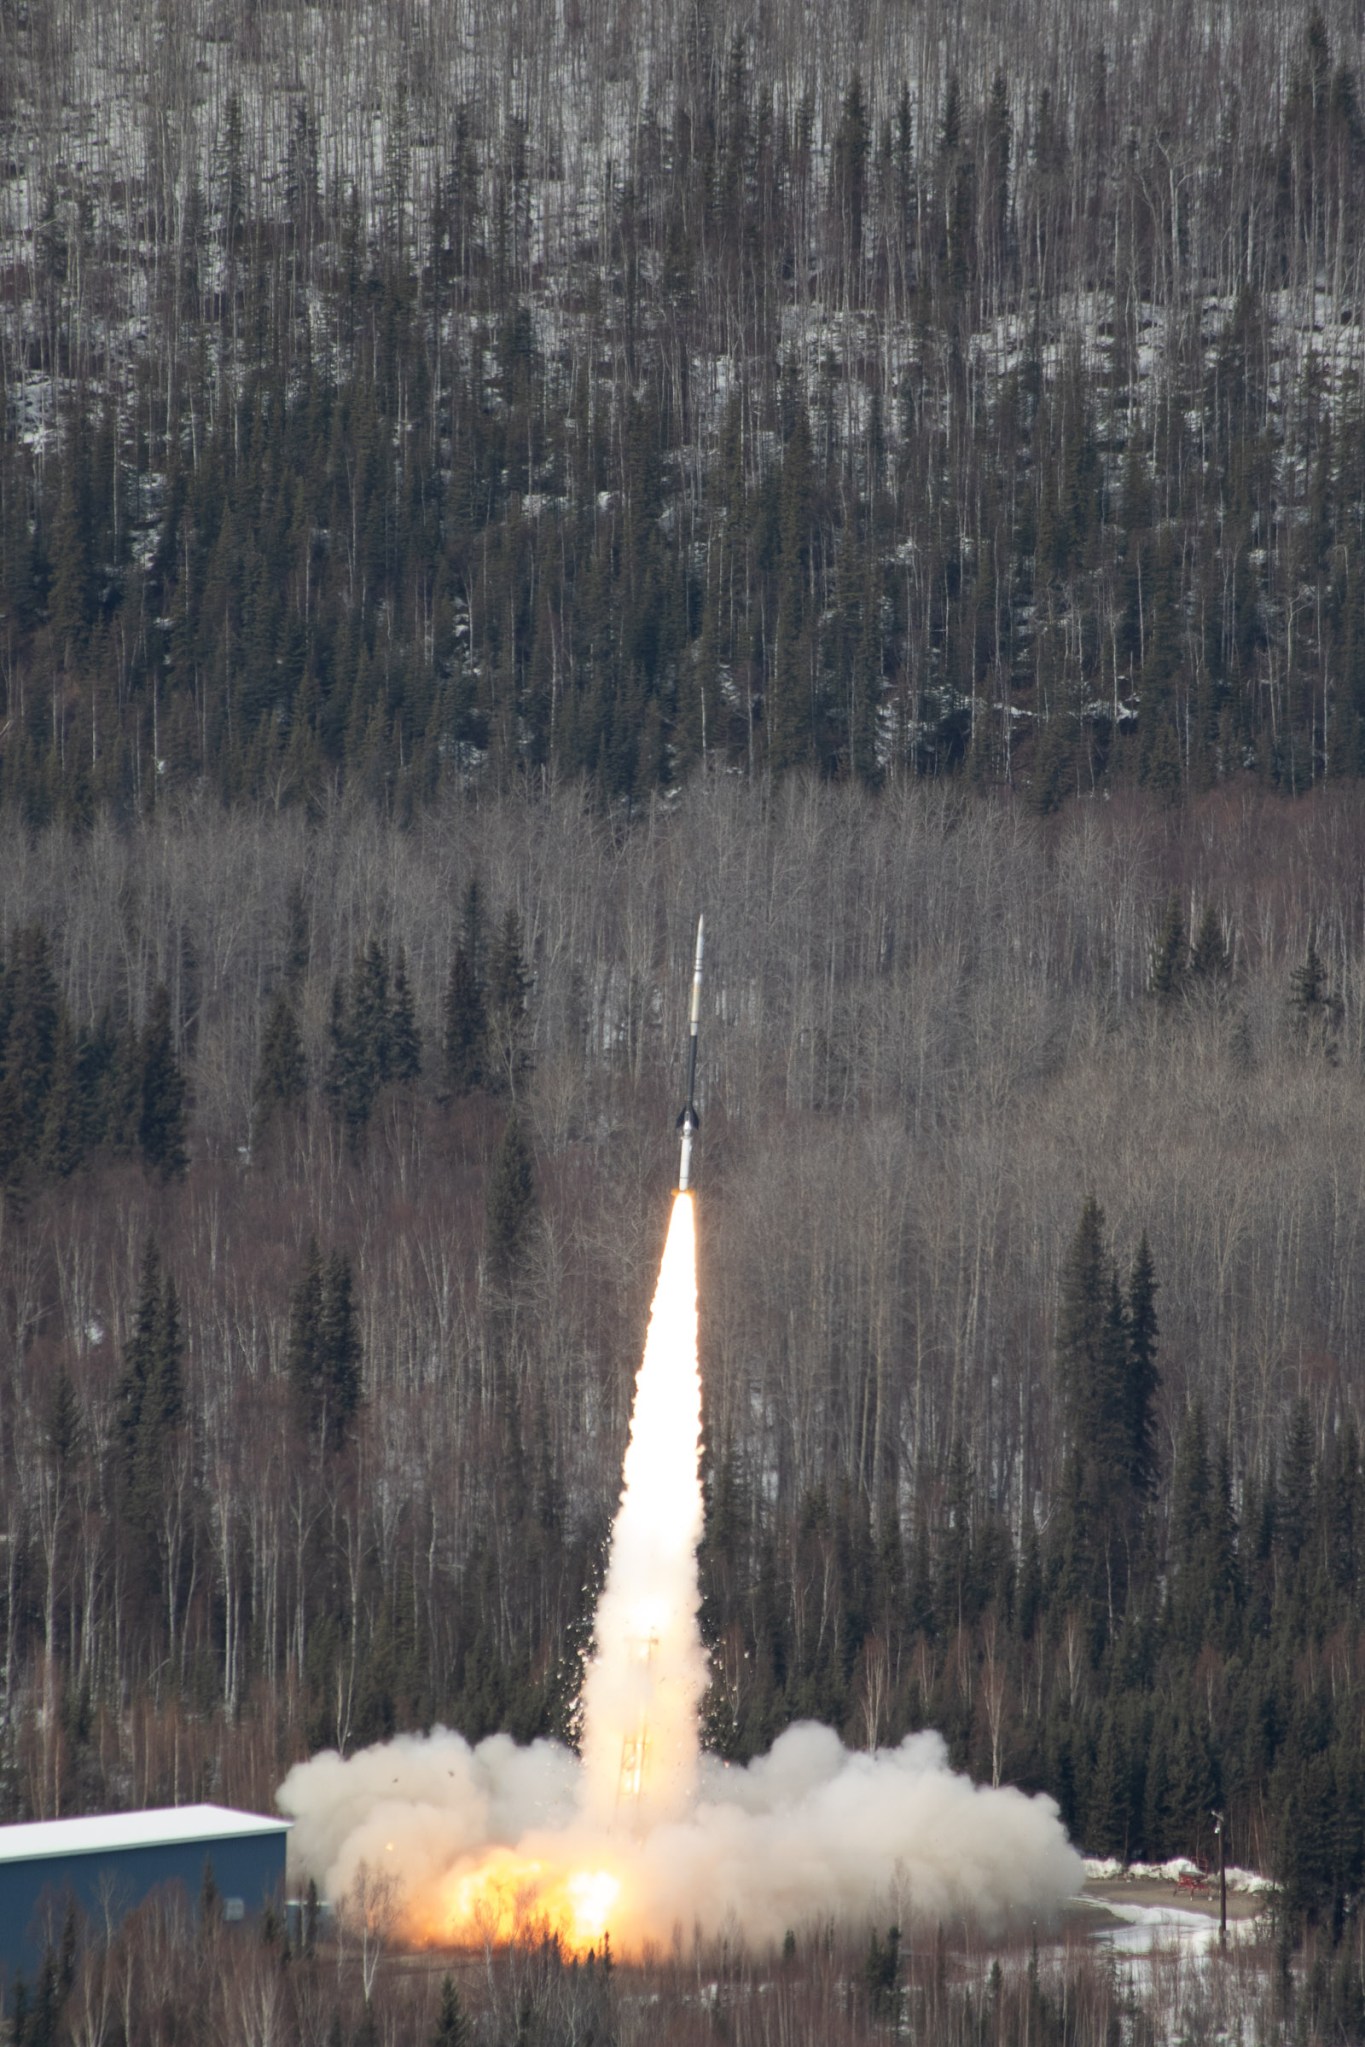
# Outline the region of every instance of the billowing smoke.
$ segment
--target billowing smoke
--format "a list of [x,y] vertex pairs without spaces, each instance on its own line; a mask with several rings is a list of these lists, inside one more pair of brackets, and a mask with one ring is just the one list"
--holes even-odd
[[[294,1768],[278,1800],[296,1820],[290,1854],[338,1902],[360,1895],[377,1873],[393,1872],[401,1889],[397,1927],[417,1942],[501,1936],[548,1919],[580,1945],[610,1933],[618,1953],[734,1930],[759,1943],[818,1922],[973,1922],[988,1933],[1046,1918],[1079,1888],[1083,1872],[1050,1799],[979,1786],[949,1769],[941,1736],[922,1732],[890,1752],[849,1753],[830,1729],[805,1723],[783,1733],[768,1755],[741,1769],[703,1758],[696,1802],[685,1818],[660,1823],[642,1835],[603,1834],[583,1817],[581,1769],[572,1754],[547,1742],[519,1750],[503,1735],[471,1747],[456,1733],[404,1737],[344,1761],[331,1753]],[[505,1887],[494,1894],[475,1877],[491,1868]],[[562,1880],[565,1871],[582,1873],[586,1888],[577,1894]]]
[[679,1195],[674,1208],[637,1387],[621,1495],[585,1686],[582,1759],[547,1741],[523,1748],[498,1735],[472,1748],[454,1732],[403,1737],[346,1759],[327,1752],[290,1771],[277,1800],[294,1821],[290,1862],[344,1909],[382,1910],[400,1934],[419,1944],[503,1938],[547,1927],[581,1950],[609,1935],[620,1954],[726,1931],[765,1941],[806,1924],[892,1915],[901,1923],[971,1920],[988,1930],[1045,1918],[1079,1887],[1082,1871],[1051,1799],[977,1785],[950,1770],[940,1736],[912,1735],[897,1750],[850,1754],[828,1728],[794,1726],[748,1768],[729,1768],[700,1752],[697,1714],[707,1675],[697,1624],[696,1548],[702,1524],[694,1220],[690,1195]]

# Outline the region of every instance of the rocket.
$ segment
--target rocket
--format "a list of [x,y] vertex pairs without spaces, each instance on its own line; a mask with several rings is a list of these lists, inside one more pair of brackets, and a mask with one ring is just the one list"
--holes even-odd
[[698,1042],[703,964],[704,932],[704,916],[699,916],[698,922],[691,999],[686,1101],[677,1119],[677,1128],[682,1132],[678,1192],[686,1192],[690,1187],[693,1141],[701,1125],[695,1098]]

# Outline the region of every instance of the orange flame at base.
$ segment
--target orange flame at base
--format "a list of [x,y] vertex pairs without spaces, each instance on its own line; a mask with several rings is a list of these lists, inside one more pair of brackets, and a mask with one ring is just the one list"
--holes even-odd
[[473,1869],[449,1876],[433,1895],[412,1902],[408,1915],[410,1936],[418,1945],[502,1944],[533,1935],[550,1935],[572,1954],[583,1955],[599,1947],[610,1930],[611,1917],[621,1895],[622,1879],[607,1867],[561,1868],[549,1860],[498,1848]]

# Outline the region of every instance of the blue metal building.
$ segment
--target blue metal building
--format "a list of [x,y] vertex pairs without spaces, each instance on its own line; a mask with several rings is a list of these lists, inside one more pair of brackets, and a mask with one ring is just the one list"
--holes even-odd
[[158,1886],[179,1882],[196,1910],[203,1891],[206,1864],[211,1869],[226,1921],[245,1919],[284,1901],[286,1822],[206,1804],[0,1827],[0,1983],[11,1983],[18,1972],[32,1981],[49,1939],[59,1939],[70,1901],[92,1924],[103,1925],[107,1911],[117,1920],[138,1905]]

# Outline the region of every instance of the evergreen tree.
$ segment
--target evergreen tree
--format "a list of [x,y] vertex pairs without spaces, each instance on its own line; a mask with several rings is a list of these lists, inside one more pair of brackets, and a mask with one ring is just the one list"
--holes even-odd
[[421,1076],[421,1040],[416,1018],[414,1001],[407,977],[405,954],[400,946],[393,970],[388,1028],[388,1052],[389,1076],[394,1083],[401,1086],[411,1085]]
[[52,969],[47,937],[40,925],[29,924],[16,931],[11,940],[4,983],[4,1042],[3,1077],[12,1097],[16,1144],[22,1164],[37,1164],[41,1148],[48,1098],[53,1081],[59,1027],[65,1015]]
[[[345,1127],[353,1145],[358,1143],[374,1112],[380,1090],[393,1076],[395,1010],[391,997],[389,967],[383,947],[373,939],[355,955],[348,989],[335,979],[330,996],[327,1060],[324,1077],[324,1096]],[[416,1042],[416,1026],[405,978],[402,1011],[403,1029],[409,1035],[403,1056],[410,1066]]]
[[531,980],[524,956],[520,921],[513,906],[507,907],[490,958],[487,1001],[489,1061],[489,1083],[495,1093],[515,1095],[530,1066],[528,998]]
[[1132,1821],[1127,1761],[1116,1708],[1109,1704],[1104,1711],[1094,1769],[1090,1779],[1084,1840],[1087,1852],[1099,1856],[1127,1857]]
[[391,1075],[392,1046],[391,1035],[390,977],[386,953],[381,943],[372,939],[356,957],[352,975],[349,1009],[349,1030],[357,1087],[372,1107],[375,1096]]
[[812,652],[808,627],[808,574],[815,500],[814,460],[809,420],[794,365],[793,382],[797,394],[792,425],[784,452],[779,493],[780,554],[778,566],[779,599],[772,673],[765,705],[769,765],[778,772],[810,763],[815,751],[814,710],[811,666]]
[[1291,1571],[1305,1554],[1316,1515],[1317,1476],[1315,1466],[1313,1416],[1307,1400],[1301,1397],[1295,1404],[1290,1419],[1276,1485],[1275,1550]]
[[286,989],[292,990],[300,987],[307,972],[311,954],[311,931],[307,898],[301,885],[296,882],[291,889],[287,904],[281,970]]
[[1107,1327],[1110,1299],[1108,1260],[1105,1247],[1103,1211],[1093,1196],[1087,1196],[1062,1271],[1058,1340],[1059,1376],[1069,1439],[1085,1461],[1106,1444],[1112,1431],[1115,1388],[1107,1382]]
[[78,1399],[68,1369],[63,1365],[59,1370],[49,1397],[45,1430],[48,1448],[58,1471],[66,1473],[79,1456],[82,1439],[82,1421]]
[[1209,1535],[1213,1522],[1213,1475],[1208,1453],[1207,1426],[1202,1402],[1196,1399],[1186,1411],[1176,1444],[1171,1489],[1167,1604],[1173,1628],[1186,1652],[1199,1643],[1209,1619],[1209,1589],[1205,1573]]
[[1150,992],[1161,1001],[1168,1002],[1184,991],[1187,981],[1189,962],[1186,928],[1178,894],[1172,893],[1167,900],[1160,928],[1153,948],[1149,981]]
[[350,1122],[348,1110],[352,1095],[351,1071],[352,1066],[349,1019],[347,1013],[345,988],[341,976],[335,976],[330,986],[327,1031],[327,1048],[322,1085],[323,1095],[334,1115],[341,1121]]
[[453,954],[444,1007],[443,1054],[444,1091],[452,1098],[460,1098],[477,1090],[484,1083],[488,1030],[483,987],[463,943],[458,943]]
[[1010,218],[1010,168],[1012,141],[1012,128],[1007,85],[1003,71],[997,71],[992,81],[987,108],[985,134],[985,159],[983,169],[984,226],[996,242],[999,253],[1003,256]]
[[1160,1380],[1156,1359],[1159,1330],[1156,1303],[1158,1284],[1148,1238],[1144,1231],[1130,1274],[1126,1299],[1127,1357],[1125,1412],[1126,1456],[1129,1481],[1138,1496],[1150,1496],[1156,1489],[1159,1467],[1156,1434],[1155,1400]]
[[307,1072],[303,1046],[293,1006],[287,988],[281,985],[273,997],[262,1040],[254,1094],[255,1130],[259,1140],[276,1121],[298,1110],[306,1096]]
[[51,1084],[45,1102],[39,1158],[42,1171],[58,1178],[68,1178],[81,1163],[86,1151],[86,1119],[83,1098],[78,1045],[67,1015],[63,1013],[58,1025],[54,1046]]
[[[100,1140],[114,1157],[129,1157],[138,1152],[143,1058],[142,1036],[130,1018],[110,1036],[104,1031],[108,1019],[102,1018],[89,1046],[93,1072],[98,1080],[97,1112]],[[102,1059],[107,1048],[107,1060]]]
[[1326,969],[1317,948],[1316,930],[1311,926],[1304,963],[1291,974],[1291,1001],[1296,1011],[1303,1015],[1310,1014],[1321,1009],[1329,999]]
[[183,1414],[183,1343],[178,1296],[170,1274],[164,1272],[154,1238],[145,1247],[132,1337],[125,1348],[123,1369],[118,1386],[116,1420],[120,1454],[120,1499],[135,1564],[150,1587],[157,1579],[157,1535],[168,1472],[166,1459]]
[[1310,928],[1307,950],[1303,964],[1291,975],[1291,1008],[1299,1040],[1308,1049],[1319,1053],[1334,1064],[1337,1056],[1336,1028],[1340,1020],[1342,1004],[1330,988],[1326,967],[1318,951],[1316,929]]
[[862,251],[866,180],[870,140],[868,111],[861,78],[855,73],[844,99],[834,141],[831,171],[832,207],[842,247],[846,290],[853,282]]
[[15,2047],[58,2047],[60,2015],[63,1998],[60,1983],[59,1956],[49,1944],[44,1953],[33,2003],[27,2014],[25,2025]]
[[431,2047],[470,2047],[470,2031],[463,2005],[452,1977],[448,1973],[442,1980],[440,2008],[436,2026],[431,2037]]
[[291,1295],[289,1332],[286,1349],[286,1371],[296,1418],[305,1433],[312,1433],[317,1425],[321,1372],[320,1325],[322,1305],[322,1261],[316,1239],[310,1238],[305,1250],[303,1269]]
[[489,1281],[497,1294],[505,1295],[513,1286],[526,1258],[536,1213],[536,1199],[533,1160],[520,1119],[514,1112],[507,1120],[493,1164],[486,1204],[486,1256]]
[[900,1979],[900,1929],[894,1926],[888,1929],[884,1940],[873,1929],[869,1941],[869,1950],[864,1966],[864,1982],[867,1995],[869,2015],[876,2021],[895,2017],[899,2012],[901,2000]]
[[[1087,1198],[1063,1269],[1057,1360],[1068,1434],[1067,1507],[1059,1523],[1063,1544],[1070,1543],[1073,1596],[1103,1597],[1111,1612],[1124,1598],[1144,1502],[1152,1477],[1155,1376],[1155,1282],[1148,1250],[1135,1268],[1136,1291],[1126,1303],[1105,1246],[1103,1213],[1092,1197]],[[1134,1302],[1138,1345],[1134,1349]]]
[[303,1269],[292,1296],[286,1367],[296,1419],[301,1429],[325,1451],[340,1452],[350,1438],[361,1400],[361,1347],[354,1303],[351,1264],[344,1251],[335,1251],[323,1262],[316,1240],[309,1239]]
[[50,610],[55,653],[64,666],[76,665],[94,616],[93,522],[89,497],[89,474],[83,451],[84,435],[72,446],[58,471],[61,481],[52,533]]
[[153,993],[140,1046],[140,1077],[137,1134],[139,1147],[146,1164],[165,1181],[183,1174],[188,1162],[186,1147],[186,1084],[176,1057],[172,1028],[170,995],[164,983],[159,983]]
[[343,1449],[350,1436],[360,1405],[362,1352],[353,1294],[352,1271],[349,1256],[341,1249],[333,1252],[324,1267],[318,1327],[322,1405],[321,1432],[325,1446]]

